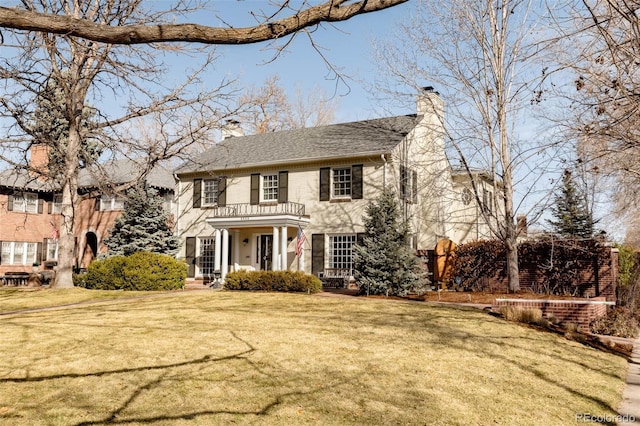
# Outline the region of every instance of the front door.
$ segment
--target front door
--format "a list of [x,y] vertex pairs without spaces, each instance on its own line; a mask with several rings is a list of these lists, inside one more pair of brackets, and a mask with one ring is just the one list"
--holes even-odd
[[258,248],[257,259],[259,260],[259,264],[260,270],[271,270],[272,268],[273,239],[273,235],[260,235],[258,238]]

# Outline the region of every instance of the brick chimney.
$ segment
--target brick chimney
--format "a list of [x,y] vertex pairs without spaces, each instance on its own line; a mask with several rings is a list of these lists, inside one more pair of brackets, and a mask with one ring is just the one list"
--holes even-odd
[[30,153],[29,164],[30,170],[30,174],[35,177],[42,177],[47,174],[48,170],[49,157],[50,147],[45,144],[32,144],[29,149]]

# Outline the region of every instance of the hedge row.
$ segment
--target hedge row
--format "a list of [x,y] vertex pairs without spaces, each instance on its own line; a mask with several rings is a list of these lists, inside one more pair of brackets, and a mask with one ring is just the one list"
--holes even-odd
[[76,277],[75,285],[85,287],[89,289],[114,290],[155,291],[162,290],[175,290],[183,287],[187,276],[187,265],[183,262],[177,260],[171,256],[147,252],[138,252],[130,256],[115,256],[92,262],[89,266],[86,274]]
[[269,291],[292,292],[307,292],[314,293],[322,290],[322,283],[317,277],[297,271],[251,271],[242,270],[226,274],[224,288],[228,290],[252,290]]

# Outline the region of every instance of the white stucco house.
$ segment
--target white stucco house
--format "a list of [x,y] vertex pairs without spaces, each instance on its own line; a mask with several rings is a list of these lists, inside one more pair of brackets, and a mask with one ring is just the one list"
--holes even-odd
[[[443,125],[443,102],[434,90],[426,87],[417,97],[417,110],[415,114],[248,136],[228,137],[179,167],[175,172],[177,181],[176,230],[183,244],[180,255],[189,263],[189,277],[198,280],[220,275],[222,280],[229,271],[241,269],[256,270],[299,270],[318,275],[332,271],[351,269],[352,248],[363,231],[363,214],[368,203],[377,198],[384,186],[397,191],[399,203],[413,230],[412,246],[419,250],[432,250],[440,239],[449,238],[459,243],[488,236],[488,230],[477,210],[475,199],[469,200],[465,178],[450,165],[445,153]],[[305,238],[300,251],[296,248],[301,230]]]

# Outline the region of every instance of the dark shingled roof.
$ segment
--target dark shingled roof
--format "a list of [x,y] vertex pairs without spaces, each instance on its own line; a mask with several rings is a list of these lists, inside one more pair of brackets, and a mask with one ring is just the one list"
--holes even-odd
[[[32,177],[27,171],[23,170],[6,170],[0,172],[0,186],[11,188],[18,190],[26,190],[40,192],[57,192],[61,190],[60,185],[50,181],[46,181]],[[127,159],[109,161],[102,166],[105,174],[104,182],[109,182],[117,184],[130,182],[136,177],[141,167],[136,161]],[[153,187],[163,189],[173,190],[175,184],[172,172],[168,169],[161,165],[156,165],[149,173],[146,178],[147,183]],[[96,175],[91,174],[88,170],[81,169],[78,178],[78,184],[80,188],[90,188],[98,186],[98,180],[102,180]]]
[[416,126],[421,117],[413,115],[386,118],[277,132],[230,138],[224,140],[179,167],[175,173],[185,173],[262,166],[273,164],[299,163],[306,161],[388,153],[403,140],[406,135]]

